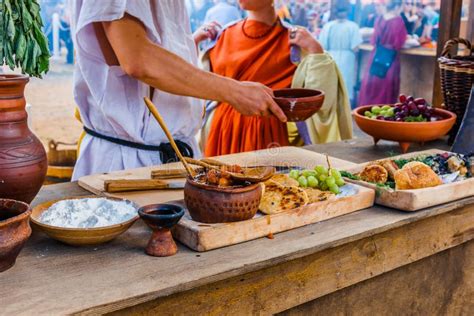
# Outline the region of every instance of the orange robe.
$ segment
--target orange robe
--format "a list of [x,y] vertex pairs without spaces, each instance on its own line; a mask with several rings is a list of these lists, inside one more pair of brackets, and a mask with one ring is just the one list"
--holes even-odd
[[[227,28],[219,38],[214,48],[210,51],[209,56],[212,72],[241,81],[250,81],[259,82],[273,89],[287,88],[291,87],[292,79],[297,67],[290,60],[290,48],[288,38],[288,30],[278,22],[269,34],[255,40],[255,38],[269,30],[270,26],[253,20],[248,20],[245,24],[245,35],[242,30],[244,20]],[[288,133],[286,123],[282,123],[275,117],[243,116],[227,103],[220,103],[216,110],[212,120],[204,154],[208,156],[212,156],[256,150],[271,147],[288,145]]]

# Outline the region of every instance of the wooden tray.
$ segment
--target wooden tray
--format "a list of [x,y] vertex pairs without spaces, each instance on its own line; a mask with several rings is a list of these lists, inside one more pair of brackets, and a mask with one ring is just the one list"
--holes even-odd
[[[375,194],[374,190],[351,184],[347,184],[356,188],[357,192],[355,195],[340,198],[330,201],[326,201],[309,204],[299,208],[282,212],[277,214],[267,215],[258,212],[255,217],[249,220],[231,223],[207,224],[193,221],[187,211],[173,232],[175,238],[192,249],[201,252],[223,247],[267,236],[322,221],[370,207],[374,204]],[[182,205],[184,205],[184,201],[179,201]]]
[[[253,219],[245,221],[232,223],[208,224],[193,221],[187,212],[174,229],[175,238],[192,249],[198,251],[205,251],[243,242],[321,221],[373,206],[375,195],[374,190],[354,185],[357,191],[355,195],[339,198],[335,200],[315,203],[295,209],[272,215],[265,215],[258,213]],[[143,205],[173,201],[183,204],[183,190],[162,190],[118,193],[111,194],[103,192],[103,184],[105,180],[114,179],[142,179],[150,177],[151,170],[171,168],[175,169],[181,165],[174,163],[166,165],[114,172],[107,174],[87,176],[79,179],[79,185],[95,194],[128,199],[138,204]],[[238,154],[219,157],[222,161],[230,163],[237,163],[241,165],[285,165],[311,168],[318,164],[327,164],[325,155],[294,147],[282,147],[280,148]],[[330,157],[332,166],[341,169],[345,169],[357,166],[356,164],[335,158]]]
[[[375,203],[405,211],[415,211],[436,205],[442,204],[474,195],[474,178],[470,178],[465,180],[437,186],[436,187],[412,190],[396,190],[379,187],[374,184],[358,180],[345,179],[352,183],[361,185],[375,190],[376,194]],[[432,150],[420,151],[387,158],[389,159],[410,158],[417,156],[441,153],[447,152],[445,150],[431,149]],[[352,173],[357,173],[363,170],[363,169],[368,162],[346,170]]]

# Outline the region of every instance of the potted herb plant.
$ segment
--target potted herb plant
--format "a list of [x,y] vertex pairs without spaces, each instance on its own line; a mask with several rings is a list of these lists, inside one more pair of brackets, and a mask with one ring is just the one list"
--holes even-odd
[[30,203],[38,192],[44,180],[47,169],[47,162],[45,150],[38,138],[29,129],[27,123],[26,102],[24,96],[24,89],[29,80],[29,76],[40,77],[49,70],[49,53],[47,40],[41,30],[42,22],[40,15],[40,6],[36,0],[0,0],[0,65],[7,65],[12,69],[19,68],[23,75],[9,74],[0,74],[0,198],[9,198]]

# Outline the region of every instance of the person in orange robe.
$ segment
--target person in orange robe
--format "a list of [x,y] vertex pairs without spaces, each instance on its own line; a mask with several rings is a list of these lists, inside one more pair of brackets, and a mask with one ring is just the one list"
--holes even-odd
[[[248,11],[248,18],[226,28],[220,35],[215,45],[209,52],[210,67],[212,72],[241,81],[251,81],[261,83],[273,89],[290,88],[296,67],[290,60],[290,45],[292,41],[289,36],[290,30],[282,25],[276,14],[272,0],[239,0],[241,7]],[[228,103],[220,103],[214,114],[204,152],[205,156],[214,156],[255,150],[278,146],[289,145],[287,125],[273,116],[245,116],[237,112]],[[311,53],[322,53],[323,51],[319,43],[304,29],[300,28],[293,31],[297,42],[302,48]]]

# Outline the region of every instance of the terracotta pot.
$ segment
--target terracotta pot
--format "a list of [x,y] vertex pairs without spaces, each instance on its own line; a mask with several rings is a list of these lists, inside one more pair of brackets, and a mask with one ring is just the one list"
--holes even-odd
[[317,112],[319,111],[323,104],[325,96],[322,91],[310,89],[292,89],[286,89],[274,90],[274,100],[280,107],[287,117],[288,121],[292,122],[303,121],[309,118]]
[[27,115],[25,108],[24,87],[29,80],[27,76],[15,75],[0,75],[0,198],[5,198],[23,201],[27,203],[31,202],[38,192],[45,178],[47,167],[47,162],[45,149],[39,140],[29,129],[27,123]]
[[444,118],[441,120],[430,122],[399,122],[379,120],[372,119],[364,116],[364,112],[370,110],[372,105],[358,107],[353,110],[353,116],[356,123],[360,129],[374,138],[375,145],[381,139],[395,141],[399,142],[403,152],[406,153],[409,147],[411,142],[418,142],[422,144],[427,141],[431,141],[440,138],[447,134],[454,124],[456,120],[456,115],[451,112],[437,108],[434,109],[434,115]]
[[24,245],[26,241],[31,235],[31,229],[29,223],[29,218],[31,213],[30,206],[25,203],[13,200],[4,199],[0,199],[0,272],[7,270],[15,264],[17,257]]
[[184,199],[188,210],[193,220],[205,223],[216,223],[233,222],[247,220],[253,218],[258,210],[262,193],[262,187],[260,183],[238,188],[221,188],[200,183],[187,179],[184,190]]

